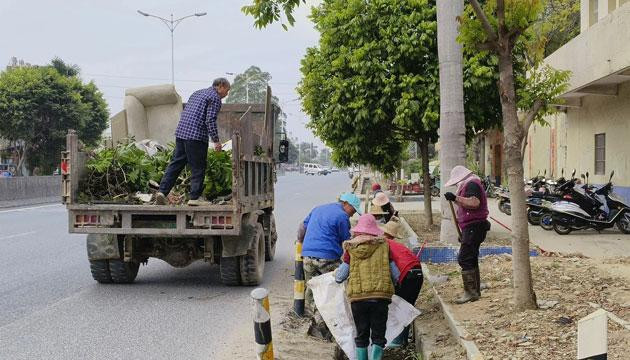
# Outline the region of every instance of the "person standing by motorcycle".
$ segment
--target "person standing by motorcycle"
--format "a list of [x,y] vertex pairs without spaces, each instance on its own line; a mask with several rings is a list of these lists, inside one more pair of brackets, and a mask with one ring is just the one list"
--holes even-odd
[[458,258],[458,262],[462,270],[462,278],[464,290],[464,294],[454,301],[458,304],[475,301],[480,298],[480,288],[481,284],[478,260],[480,244],[485,240],[487,231],[491,228],[487,218],[489,213],[487,205],[487,198],[480,179],[471,170],[459,165],[451,169],[450,178],[446,183],[446,187],[458,185],[456,193],[448,192],[444,194],[446,200],[453,202],[457,205],[457,223],[461,230],[460,247]]

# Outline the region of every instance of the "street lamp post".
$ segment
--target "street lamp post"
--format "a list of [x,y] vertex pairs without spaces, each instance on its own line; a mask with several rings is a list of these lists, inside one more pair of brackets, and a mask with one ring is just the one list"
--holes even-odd
[[184,19],[189,18],[194,16],[197,17],[205,16],[207,13],[205,12],[201,13],[197,13],[190,15],[177,19],[173,19],[173,14],[170,15],[170,20],[138,10],[137,11],[141,16],[157,18],[162,21],[167,27],[171,33],[171,62],[172,82],[174,85],[174,31],[176,28]]

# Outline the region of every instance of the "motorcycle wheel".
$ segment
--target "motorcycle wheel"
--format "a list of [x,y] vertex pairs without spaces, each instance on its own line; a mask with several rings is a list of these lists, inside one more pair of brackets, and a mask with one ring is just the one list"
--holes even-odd
[[511,207],[509,203],[503,202],[504,203],[500,203],[500,208],[501,212],[505,213],[506,215],[511,216]]
[[530,210],[529,212],[528,210],[527,215],[528,221],[530,224],[535,226],[540,224],[540,219],[535,217]]
[[555,223],[554,222],[553,227],[554,231],[560,235],[565,235],[569,234],[572,230],[570,227],[566,227],[562,225]]
[[436,187],[435,187],[431,189],[431,195],[434,197],[439,197],[440,195],[440,189]]
[[630,234],[630,212],[625,212],[617,221],[617,226],[622,233],[626,234]]
[[540,219],[539,223],[541,227],[545,230],[549,231],[553,229],[553,219],[551,214],[543,214]]

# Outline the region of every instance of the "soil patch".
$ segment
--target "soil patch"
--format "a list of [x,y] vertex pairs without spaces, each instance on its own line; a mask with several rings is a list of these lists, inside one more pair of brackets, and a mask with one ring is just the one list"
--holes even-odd
[[[480,262],[482,280],[488,283],[491,289],[483,291],[481,300],[473,303],[451,306],[455,316],[465,326],[487,359],[575,359],[577,355],[577,321],[601,307],[624,319],[630,318],[630,259],[605,260],[613,264],[576,256],[532,257],[531,263],[535,289],[539,303],[545,303],[548,308],[517,313],[513,312],[511,279],[512,267],[511,255],[487,256]],[[433,275],[446,274],[449,279],[444,283],[435,285],[445,301],[451,301],[462,291],[458,265],[454,264],[440,265],[430,264]],[[608,335],[608,359],[626,359],[630,348],[630,335],[627,330],[609,320]],[[610,271],[612,265],[616,270]]]

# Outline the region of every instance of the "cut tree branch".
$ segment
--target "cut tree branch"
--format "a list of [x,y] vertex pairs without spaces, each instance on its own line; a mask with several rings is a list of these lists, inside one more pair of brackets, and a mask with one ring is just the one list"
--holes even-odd
[[538,99],[534,101],[534,102],[530,110],[528,110],[523,119],[522,125],[523,129],[523,134],[524,134],[521,146],[521,154],[524,154],[527,143],[529,129],[539,111],[543,107],[544,103],[542,99]]
[[471,5],[476,15],[479,19],[485,31],[489,41],[497,41],[497,34],[494,30],[487,17],[485,13],[477,0],[470,0]]

